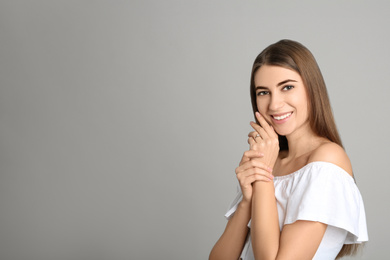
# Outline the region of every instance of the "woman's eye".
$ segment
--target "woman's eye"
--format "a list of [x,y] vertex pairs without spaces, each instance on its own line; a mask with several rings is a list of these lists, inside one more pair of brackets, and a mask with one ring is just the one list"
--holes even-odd
[[257,94],[257,96],[267,95],[269,92],[267,91],[259,91]]
[[289,90],[294,88],[295,87],[291,85],[287,85],[285,86],[284,86],[283,90]]

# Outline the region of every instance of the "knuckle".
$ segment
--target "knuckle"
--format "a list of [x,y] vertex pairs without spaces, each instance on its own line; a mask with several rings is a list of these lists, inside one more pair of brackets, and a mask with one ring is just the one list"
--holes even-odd
[[257,175],[256,177],[255,175],[255,180],[259,181],[263,180],[263,177],[259,175]]

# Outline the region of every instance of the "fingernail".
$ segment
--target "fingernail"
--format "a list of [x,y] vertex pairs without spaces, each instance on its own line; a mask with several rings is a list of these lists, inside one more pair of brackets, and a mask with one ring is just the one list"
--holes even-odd
[[273,179],[274,179],[274,177],[271,173],[270,175],[270,178]]
[[261,116],[259,112],[256,112],[257,117],[258,116]]
[[272,172],[273,169],[269,167],[268,166],[268,171]]

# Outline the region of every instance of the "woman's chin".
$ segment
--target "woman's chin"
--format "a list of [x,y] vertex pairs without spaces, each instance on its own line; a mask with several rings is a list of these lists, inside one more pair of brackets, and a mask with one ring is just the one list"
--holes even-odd
[[292,131],[287,131],[283,129],[278,129],[274,128],[275,131],[278,135],[283,136],[289,135],[291,132]]

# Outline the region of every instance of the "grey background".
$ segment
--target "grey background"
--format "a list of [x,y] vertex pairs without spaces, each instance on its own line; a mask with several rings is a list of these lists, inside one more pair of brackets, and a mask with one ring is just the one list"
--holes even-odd
[[385,259],[387,254],[390,212],[388,205],[389,192],[388,157],[390,39],[388,29],[390,24],[389,5],[386,1],[329,1],[321,3],[314,1],[47,1],[3,1],[0,7],[0,259],[35,260],[56,259],[207,259],[210,250],[227,224],[223,216],[235,193],[236,183],[234,170],[247,147],[246,136],[250,130],[251,110],[248,88],[251,65],[256,55],[269,44],[284,38],[300,41],[313,52],[324,74],[336,119],[345,147],[352,161],[358,185],[365,201],[370,241],[359,259]]

